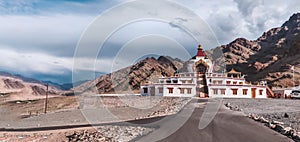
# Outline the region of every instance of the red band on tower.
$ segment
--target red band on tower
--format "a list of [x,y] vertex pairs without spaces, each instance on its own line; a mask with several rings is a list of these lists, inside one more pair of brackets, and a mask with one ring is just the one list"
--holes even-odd
[[201,45],[198,46],[198,51],[196,56],[199,56],[204,57],[205,55],[203,51],[203,49]]

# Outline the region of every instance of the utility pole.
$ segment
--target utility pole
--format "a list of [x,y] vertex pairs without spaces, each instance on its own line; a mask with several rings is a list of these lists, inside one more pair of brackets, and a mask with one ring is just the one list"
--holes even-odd
[[295,68],[294,64],[291,68],[293,72],[293,89],[297,88],[296,87],[295,80]]
[[46,115],[47,111],[48,99],[48,86],[49,86],[47,82],[46,87],[46,94],[45,105],[44,112]]

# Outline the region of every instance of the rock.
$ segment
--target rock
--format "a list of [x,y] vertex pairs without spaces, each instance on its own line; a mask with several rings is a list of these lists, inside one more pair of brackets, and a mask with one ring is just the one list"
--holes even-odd
[[254,120],[257,121],[259,121],[260,118],[255,114],[250,114],[250,116],[249,117]]
[[284,115],[285,118],[288,118],[289,116],[286,112]]
[[269,123],[269,120],[265,119],[264,117],[260,117],[259,120],[260,122],[265,123]]
[[269,128],[274,129],[275,129],[276,125],[269,123]]
[[283,134],[289,136],[291,133],[293,129],[291,127],[287,127],[285,128],[280,132]]
[[280,125],[281,124],[276,124],[274,130],[278,132],[280,132],[284,131],[284,126]]
[[274,124],[277,125],[275,124],[284,125],[284,123],[282,122],[273,120],[272,123],[273,124]]
[[298,142],[300,142],[300,135],[298,134],[299,135],[295,135],[291,138],[295,141]]
[[101,137],[103,138],[99,138],[98,141],[101,142],[105,142],[106,138],[105,140],[105,137]]

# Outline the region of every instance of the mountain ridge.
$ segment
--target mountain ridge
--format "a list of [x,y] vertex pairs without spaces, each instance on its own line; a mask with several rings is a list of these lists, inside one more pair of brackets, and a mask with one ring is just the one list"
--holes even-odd
[[[0,99],[3,100],[9,101],[18,100],[31,100],[44,98],[44,97],[46,93],[46,88],[45,84],[37,80],[21,76],[22,75],[16,75],[5,72],[0,72]],[[59,96],[62,92],[63,91],[53,86],[49,85],[49,92],[48,90],[49,97],[52,97]]]
[[84,83],[81,85],[72,89],[74,92],[89,93],[122,93],[126,92],[131,93],[137,93],[139,89],[141,83],[144,83],[150,81],[156,81],[159,77],[164,76],[169,76],[173,75],[176,71],[182,67],[183,63],[180,59],[174,59],[170,57],[166,56],[161,56],[157,59],[153,57],[144,59],[131,66],[118,70],[118,71],[101,76],[94,80]]
[[295,84],[299,86],[300,71],[300,55],[299,57],[300,49],[300,13],[296,13],[291,16],[288,21],[287,21],[280,27],[273,28],[264,33],[259,37],[255,40],[248,40],[244,38],[238,38],[229,44],[220,46],[223,51],[227,66],[227,70],[234,68],[243,73],[247,75],[246,79],[249,81],[267,80],[271,86],[282,87],[290,87],[294,85],[294,82],[291,81],[293,77],[291,68],[294,67],[295,69]]

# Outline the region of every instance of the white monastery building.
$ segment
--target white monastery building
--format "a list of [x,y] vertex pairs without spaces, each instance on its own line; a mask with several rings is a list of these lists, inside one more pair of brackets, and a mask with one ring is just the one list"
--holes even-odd
[[175,75],[170,77],[160,77],[156,83],[150,82],[141,85],[141,96],[160,96],[179,97],[183,97],[220,98],[267,98],[268,96],[272,96],[272,92],[268,86],[267,86],[265,81],[255,84],[247,83],[245,79],[240,72],[238,72],[233,69],[226,73],[216,73],[213,71],[214,65],[211,60],[207,58],[205,54],[201,45],[199,45],[197,54],[196,54],[195,58],[191,59],[188,64],[188,72],[179,73],[175,73]]

